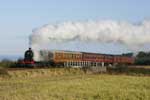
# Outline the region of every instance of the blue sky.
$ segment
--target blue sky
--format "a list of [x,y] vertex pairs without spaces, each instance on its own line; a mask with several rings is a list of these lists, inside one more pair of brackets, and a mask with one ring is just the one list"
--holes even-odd
[[[103,19],[108,19],[120,21],[126,21],[133,22],[133,23],[142,21],[144,19],[149,19],[150,17],[150,0],[0,0],[0,55],[23,55],[24,51],[28,48],[28,41],[29,43],[28,36],[32,33],[32,29],[39,27],[45,24],[52,23],[68,21],[79,21]],[[114,48],[114,49],[107,46],[102,46],[104,52],[106,48],[107,49],[111,49],[110,52],[122,52],[127,50],[123,48]],[[93,49],[97,49],[93,47]],[[112,47],[114,46],[113,44]]]

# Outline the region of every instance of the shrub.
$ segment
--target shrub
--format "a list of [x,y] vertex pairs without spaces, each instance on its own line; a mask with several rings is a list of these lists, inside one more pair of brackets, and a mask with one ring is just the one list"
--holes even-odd
[[0,63],[0,67],[3,68],[8,68],[12,67],[16,65],[16,62],[6,59],[3,59]]

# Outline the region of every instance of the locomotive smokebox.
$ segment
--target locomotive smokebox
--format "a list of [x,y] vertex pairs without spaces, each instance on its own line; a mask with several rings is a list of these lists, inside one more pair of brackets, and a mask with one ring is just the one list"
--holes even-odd
[[29,50],[26,51],[24,56],[25,60],[27,60],[32,61],[33,59],[33,52],[31,48],[29,46]]

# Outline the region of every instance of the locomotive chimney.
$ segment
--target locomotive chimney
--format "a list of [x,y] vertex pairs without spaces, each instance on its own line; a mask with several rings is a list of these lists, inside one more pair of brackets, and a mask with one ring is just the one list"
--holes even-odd
[[31,47],[29,47],[29,50],[31,50]]

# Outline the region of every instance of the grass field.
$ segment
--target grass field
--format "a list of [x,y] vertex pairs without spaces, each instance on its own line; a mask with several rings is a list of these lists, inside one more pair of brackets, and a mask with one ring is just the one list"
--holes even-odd
[[116,75],[98,74],[100,75],[85,74],[79,69],[36,69],[38,70],[32,69],[34,70],[9,71],[9,76],[1,76],[0,79],[0,100],[150,100],[150,77],[148,76],[134,76],[120,75]]

